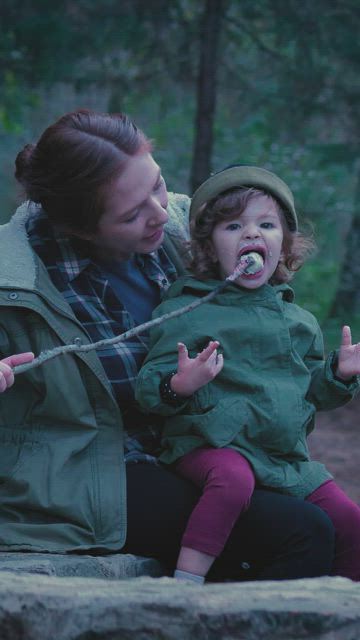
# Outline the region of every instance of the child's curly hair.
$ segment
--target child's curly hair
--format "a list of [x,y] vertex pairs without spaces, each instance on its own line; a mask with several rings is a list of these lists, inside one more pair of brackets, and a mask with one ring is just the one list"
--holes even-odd
[[227,219],[231,220],[236,216],[241,215],[250,201],[256,197],[265,196],[269,197],[275,204],[281,220],[283,231],[283,240],[282,253],[277,268],[270,281],[271,284],[279,284],[289,282],[296,271],[300,269],[308,256],[315,250],[315,244],[313,238],[298,231],[290,231],[286,219],[284,211],[278,201],[271,195],[259,189],[243,187],[229,189],[204,204],[191,224],[191,250],[193,258],[190,264],[190,269],[198,279],[220,278],[219,266],[213,259],[211,249],[211,236],[216,225],[220,222]]

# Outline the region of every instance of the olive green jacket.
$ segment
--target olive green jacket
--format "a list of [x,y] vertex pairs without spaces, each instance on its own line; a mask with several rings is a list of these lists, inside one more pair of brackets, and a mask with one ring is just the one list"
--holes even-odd
[[[200,306],[186,314],[168,321],[153,329],[151,336],[151,349],[139,375],[136,396],[143,409],[167,415],[163,436],[163,452],[160,459],[169,464],[198,446],[233,447],[247,458],[253,468],[258,484],[291,495],[305,497],[331,476],[321,464],[310,460],[306,437],[313,428],[315,411],[334,408],[348,401],[359,388],[358,380],[345,384],[334,378],[332,363],[337,354],[331,354],[324,360],[322,335],[316,319],[309,313],[292,302],[294,294],[288,285],[274,286],[266,285],[254,290],[247,290],[231,284],[211,301]],[[159,382],[167,373],[177,369],[176,345],[179,340],[187,345],[191,357],[204,348],[210,340],[218,340],[224,356],[224,367],[212,382],[199,389],[190,399],[178,408],[163,403],[159,393]],[[186,275],[173,284],[167,293],[167,298],[155,312],[156,316],[179,308],[210,292],[220,282],[214,281],[201,282]]]
[[[123,434],[121,414],[95,350],[82,354],[59,356],[39,367],[17,376],[14,386],[0,396],[0,550],[18,550],[64,552],[75,550],[108,551],[120,550],[124,543],[126,534],[126,489],[123,453]],[[67,303],[52,283],[43,264],[32,250],[26,237],[25,222],[34,203],[24,203],[9,222],[0,228],[0,357],[29,350],[36,354],[63,344],[88,343],[88,337]],[[169,207],[170,219],[165,247],[180,273],[184,272],[176,244],[187,234],[187,212],[189,200],[186,196],[171,195]]]

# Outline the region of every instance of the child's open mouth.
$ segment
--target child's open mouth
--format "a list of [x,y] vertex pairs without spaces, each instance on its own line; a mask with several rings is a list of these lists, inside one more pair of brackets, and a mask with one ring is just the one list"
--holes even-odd
[[264,262],[264,255],[262,249],[257,249],[255,250],[247,250],[242,253],[238,258],[238,265],[241,265],[243,275],[253,275],[258,273],[263,270]]

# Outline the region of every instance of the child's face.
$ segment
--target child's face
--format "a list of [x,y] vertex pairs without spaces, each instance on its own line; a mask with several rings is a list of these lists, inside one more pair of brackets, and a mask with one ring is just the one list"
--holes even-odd
[[250,200],[243,213],[239,214],[234,213],[234,217],[220,222],[215,226],[211,237],[213,257],[219,263],[220,273],[223,278],[229,276],[234,270],[242,255],[252,251],[258,252],[264,260],[263,268],[255,274],[242,274],[236,281],[240,286],[251,289],[256,289],[269,281],[276,269],[281,255],[283,239],[283,227],[276,203],[269,197],[259,195]]

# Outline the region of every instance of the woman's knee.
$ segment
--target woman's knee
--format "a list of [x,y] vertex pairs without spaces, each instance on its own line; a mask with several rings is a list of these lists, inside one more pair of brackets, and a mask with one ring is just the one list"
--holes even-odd
[[[320,508],[313,505],[308,505],[305,501],[304,508],[301,512],[301,526],[306,531],[316,546],[325,543],[334,546],[335,532],[333,524],[329,516]],[[306,508],[309,506],[311,507],[310,509]]]

